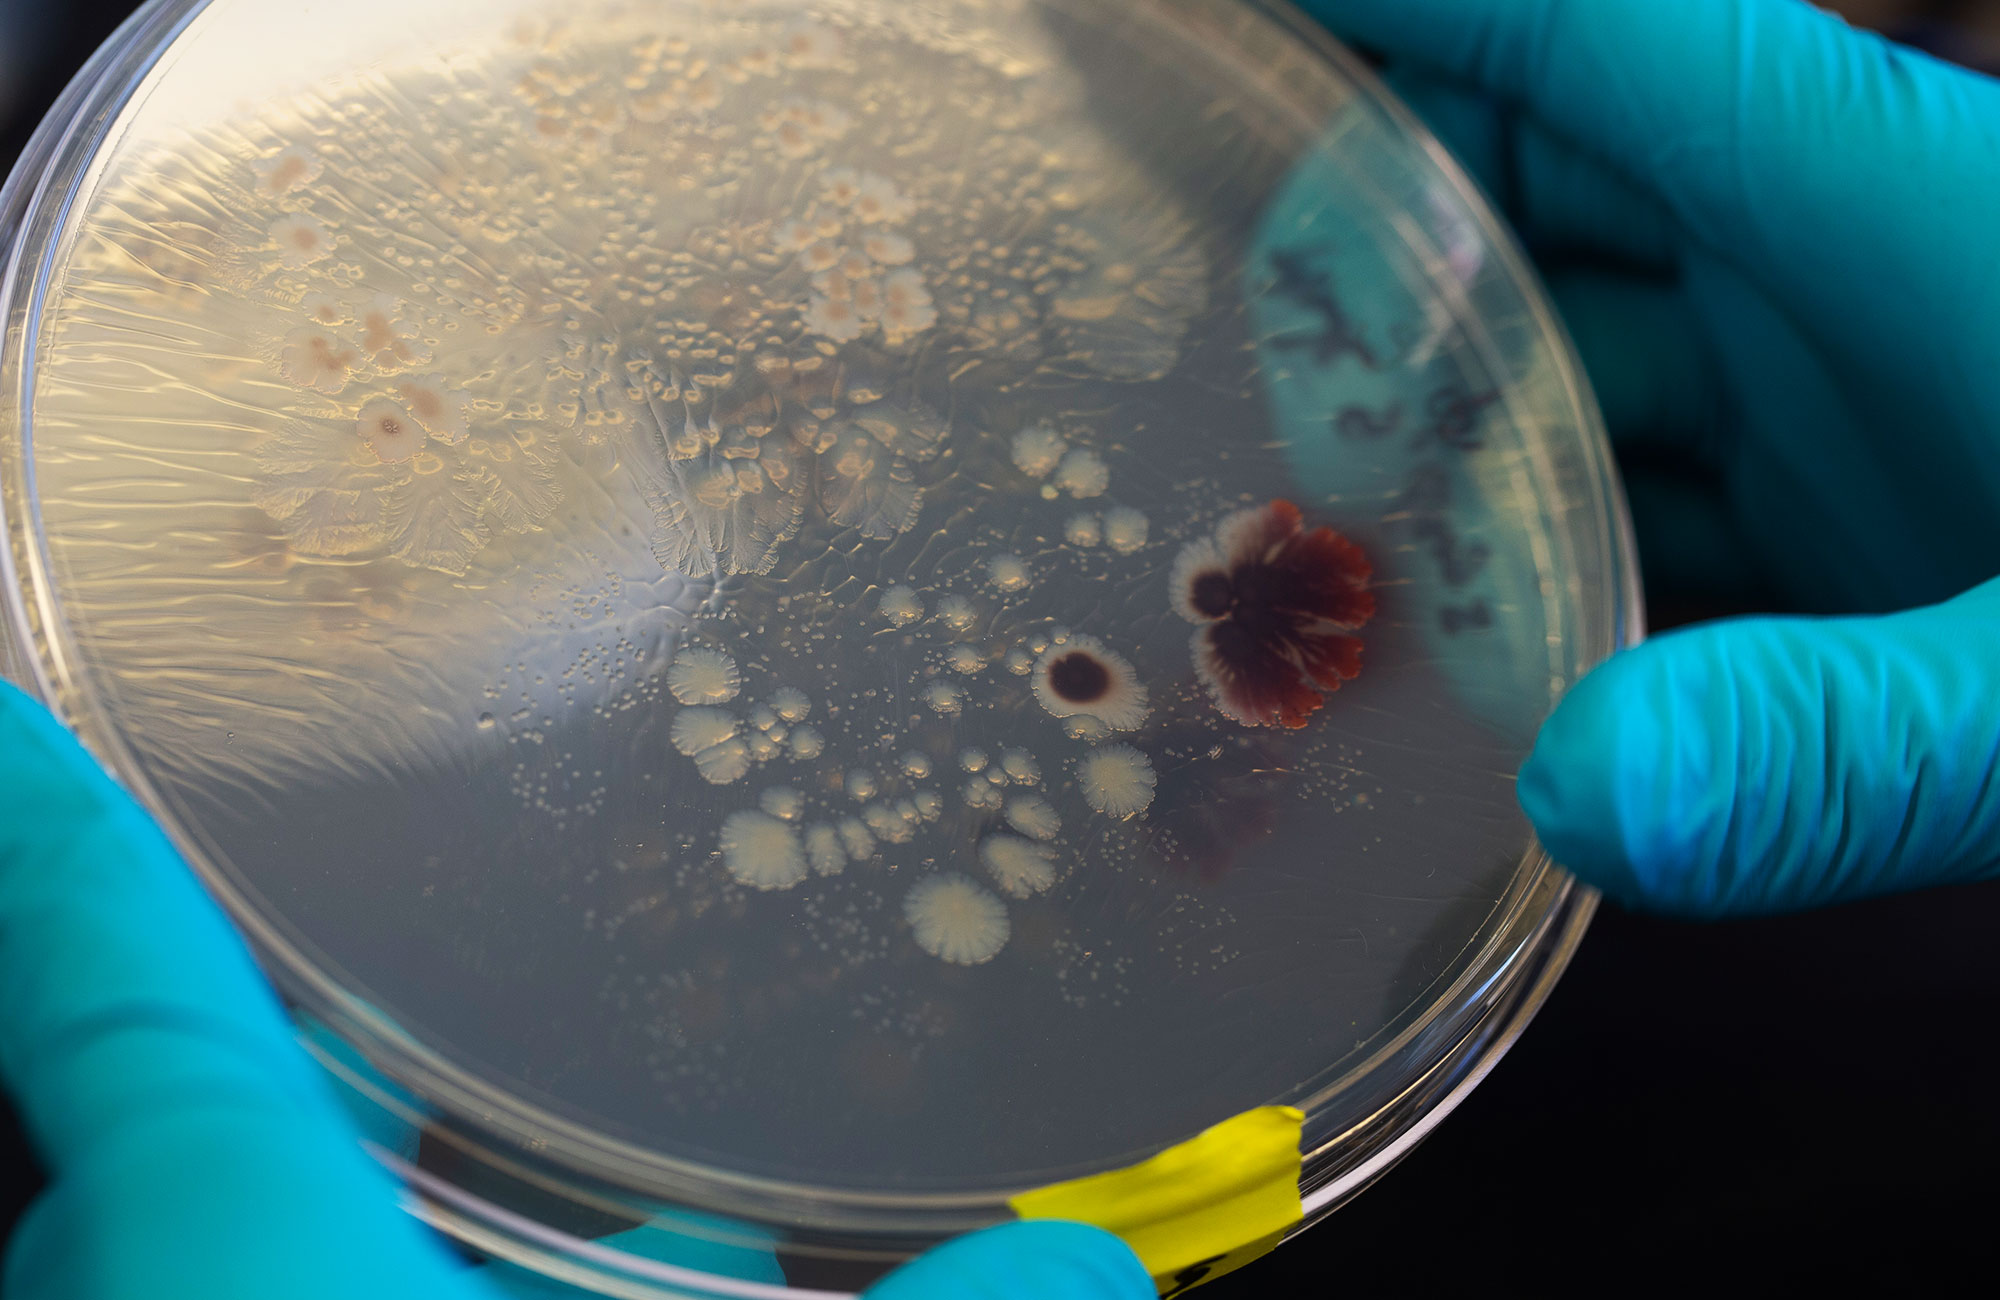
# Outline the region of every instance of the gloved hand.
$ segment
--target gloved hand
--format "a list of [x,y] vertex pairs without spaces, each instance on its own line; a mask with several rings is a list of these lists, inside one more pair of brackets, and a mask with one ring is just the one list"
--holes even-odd
[[[500,1296],[397,1207],[395,1182],[361,1151],[358,1136],[237,937],[154,824],[40,706],[0,683],[0,1078],[48,1172],[48,1185],[10,1241],[0,1294],[45,1300],[355,1300],[497,1300]],[[888,1300],[972,1300],[1003,1295],[1141,1297],[1154,1293],[1137,1261],[1117,1239],[1077,1225],[1032,1222],[967,1237],[884,1282],[877,1293]]]
[[[1622,462],[1650,588],[1658,595],[1854,616],[1938,601],[2000,574],[2000,84],[1852,30],[1799,0],[1305,0],[1304,7],[1344,37],[1386,56],[1391,80],[1496,197],[1542,268],[1600,398]],[[1989,581],[1952,601],[1881,617],[1739,619],[1664,636],[1614,658],[1580,683],[1546,724],[1520,778],[1519,798],[1553,856],[1617,899],[1699,917],[1791,909],[2000,873],[2000,582]]]
[[48,1174],[48,1187],[16,1228],[0,1289],[6,1296],[119,1300],[232,1300],[236,1298],[481,1300],[491,1294],[396,1205],[396,1185],[369,1157],[236,936],[153,823],[46,712],[9,686],[0,685],[0,1077]]

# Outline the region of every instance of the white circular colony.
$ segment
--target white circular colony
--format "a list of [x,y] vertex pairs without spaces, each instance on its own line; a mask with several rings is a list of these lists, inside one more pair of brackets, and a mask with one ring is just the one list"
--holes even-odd
[[1033,839],[1046,841],[1054,838],[1060,832],[1060,820],[1054,806],[1038,794],[1021,794],[1008,799],[1005,806],[1005,818],[1012,828]]
[[990,960],[1003,948],[1012,931],[1006,908],[1000,899],[961,874],[948,873],[925,878],[912,887],[904,901],[904,912],[918,945],[931,954],[954,964],[975,965]]
[[1129,745],[1113,744],[1092,751],[1077,763],[1077,775],[1085,800],[1096,810],[1114,818],[1125,819],[1144,811],[1152,801],[1156,784],[1156,775],[1147,755]]
[[726,869],[736,882],[761,890],[786,889],[806,878],[808,868],[806,856],[798,834],[782,821],[762,811],[742,810],[730,814],[722,824],[719,843]]
[[1132,555],[1144,548],[1148,539],[1149,521],[1143,513],[1130,507],[1119,506],[1106,511],[1103,517],[1103,534],[1105,542],[1112,550],[1121,555]]
[[1012,457],[1016,467],[1029,477],[1038,479],[1046,477],[1055,470],[1068,448],[1067,443],[1052,425],[1042,422],[1028,426],[1015,435],[1012,445]]
[[1129,662],[1106,647],[1096,637],[1074,634],[1050,644],[1033,666],[1032,683],[1035,696],[1045,710],[1057,718],[1090,720],[1112,730],[1130,731],[1142,725],[1149,713],[1148,695]]
[[898,584],[885,589],[880,599],[879,609],[883,618],[894,627],[903,627],[922,619],[924,608],[921,600],[913,589],[905,585]]
[[996,834],[986,838],[980,845],[981,859],[1001,891],[1013,897],[1025,899],[1048,888],[1056,879],[1052,850],[1047,846],[1014,835]]
[[677,701],[688,705],[714,705],[734,699],[741,687],[741,677],[735,660],[723,650],[703,646],[684,646],[677,653],[666,674],[666,685]]
[[1110,478],[1108,466],[1096,453],[1086,449],[1074,449],[1065,455],[1055,471],[1053,481],[1056,487],[1078,499],[1092,498],[1103,494],[1109,486]]

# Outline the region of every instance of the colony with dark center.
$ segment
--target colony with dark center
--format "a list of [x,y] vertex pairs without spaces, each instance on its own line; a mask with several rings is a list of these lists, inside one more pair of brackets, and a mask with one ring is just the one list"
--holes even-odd
[[1032,690],[1041,706],[1054,717],[1091,719],[1092,724],[1113,730],[1133,730],[1144,722],[1150,709],[1147,692],[1130,663],[1094,637],[1067,632],[1045,650],[1030,670]]
[[1073,704],[1088,704],[1101,700],[1110,691],[1112,684],[1111,672],[1101,660],[1085,651],[1075,651],[1056,658],[1049,666],[1047,679],[1050,689],[1061,699]]

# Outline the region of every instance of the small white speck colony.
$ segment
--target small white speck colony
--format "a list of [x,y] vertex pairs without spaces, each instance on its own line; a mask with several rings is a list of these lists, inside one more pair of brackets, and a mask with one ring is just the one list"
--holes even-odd
[[1145,546],[1149,530],[1148,518],[1136,509],[1120,506],[1108,510],[1103,517],[1104,540],[1119,555],[1132,555]]
[[986,838],[980,845],[981,858],[1001,892],[1016,898],[1026,898],[1048,888],[1056,878],[1051,851],[1048,847],[1013,835],[997,834]]
[[1049,424],[1037,423],[1020,431],[1013,440],[1012,453],[1014,465],[1031,478],[1044,478],[1056,469],[1068,447],[1061,435]]
[[1065,525],[1065,541],[1072,545],[1086,548],[1098,546],[1103,538],[1101,525],[1097,516],[1088,512],[1080,512],[1069,519]]
[[1129,745],[1113,744],[1093,751],[1078,762],[1077,775],[1085,800],[1096,810],[1114,818],[1125,819],[1144,811],[1153,799],[1156,782],[1154,769],[1145,754]]
[[998,898],[962,875],[947,873],[920,880],[905,898],[904,911],[918,945],[931,954],[954,964],[975,965],[992,959],[1004,946],[1012,931],[1005,906]]
[[727,871],[739,883],[762,890],[790,888],[806,877],[807,861],[798,835],[786,824],[763,812],[744,810],[730,814],[722,823],[719,844]]
[[924,611],[922,603],[916,592],[910,587],[898,584],[885,589],[880,599],[880,612],[883,618],[893,626],[903,627],[922,619]]
[[1060,820],[1053,806],[1039,795],[1029,794],[1010,798],[1006,803],[1005,816],[1008,824],[1024,835],[1036,840],[1050,840],[1060,831]]
[[1078,500],[1099,496],[1108,489],[1110,478],[1108,466],[1097,454],[1087,449],[1075,449],[1066,454],[1054,472],[1054,485]]
[[1029,585],[1030,575],[1026,564],[1017,554],[1003,553],[989,558],[987,565],[988,583],[997,590],[1010,593],[1025,589]]
[[666,674],[667,687],[677,701],[690,705],[719,704],[735,698],[741,688],[741,677],[735,660],[725,652],[709,647],[684,645],[676,655]]

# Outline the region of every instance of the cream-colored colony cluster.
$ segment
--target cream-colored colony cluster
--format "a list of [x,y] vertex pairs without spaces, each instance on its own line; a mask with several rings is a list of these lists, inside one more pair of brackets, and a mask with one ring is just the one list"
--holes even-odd
[[[504,46],[428,70],[386,70],[132,159],[108,177],[71,273],[79,292],[52,329],[52,376],[72,339],[79,387],[123,319],[150,314],[174,327],[132,343],[136,376],[176,367],[199,393],[182,416],[174,386],[123,427],[77,406],[68,418],[130,445],[121,454],[183,462],[207,522],[183,539],[188,588],[203,591],[199,649],[156,648],[185,679],[160,748],[279,711],[300,720],[289,739],[294,764],[393,769],[414,751],[433,761],[614,709],[661,710],[668,760],[711,787],[773,771],[754,803],[721,815],[712,842],[728,875],[754,890],[789,889],[971,816],[990,826],[964,861],[909,888],[906,908],[915,941],[947,962],[986,961],[1006,942],[1008,898],[1049,890],[1066,870],[1060,804],[1066,791],[1112,819],[1141,814],[1153,784],[1144,755],[1126,745],[1076,752],[1049,781],[1026,748],[951,770],[950,751],[884,763],[888,796],[813,712],[825,683],[763,681],[754,656],[702,624],[729,580],[778,572],[829,548],[883,547],[913,529],[968,438],[995,438],[1022,499],[1073,499],[1067,544],[1135,558],[1149,545],[1147,517],[1111,498],[1116,456],[1083,424],[1037,419],[1011,429],[974,425],[918,380],[927,366],[961,391],[1000,391],[1046,376],[1128,383],[1167,375],[1208,295],[1209,267],[1189,228],[1083,120],[1084,80],[1022,22],[1007,40],[967,41],[963,23],[892,5],[837,4],[809,22],[793,8],[694,4],[633,35],[520,26]],[[911,688],[920,713],[955,725],[1000,699],[1041,699],[1062,739],[1089,745],[1146,717],[1146,692],[1119,653],[1079,633],[995,646],[978,635],[990,605],[1029,617],[1039,576],[1033,558],[996,548],[957,591],[918,576],[875,593],[877,627],[937,631],[940,674]],[[1052,704],[1036,666],[1063,645],[1101,657],[1120,688],[1102,705]],[[807,778],[845,770],[839,810]],[[269,672],[243,673],[247,647],[262,647]],[[220,573],[244,601],[211,599]]]

